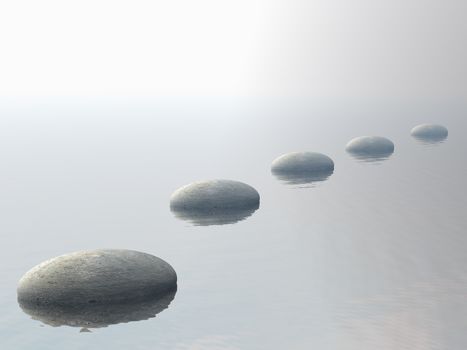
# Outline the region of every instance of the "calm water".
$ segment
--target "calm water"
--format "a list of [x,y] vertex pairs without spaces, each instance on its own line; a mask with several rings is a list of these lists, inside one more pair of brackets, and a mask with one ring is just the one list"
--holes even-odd
[[[281,101],[165,99],[161,100],[90,99],[0,100],[0,242],[3,249],[0,258],[0,349],[201,349],[206,350],[269,349],[371,349],[465,349],[467,345],[467,192],[465,182],[467,175],[467,105],[453,102]],[[169,262],[179,274],[178,291],[169,307],[150,320],[119,324],[80,334],[79,328],[47,326],[23,313],[16,302],[16,283],[22,275],[39,262],[68,252],[95,248],[127,248],[151,253]],[[193,181],[214,178],[236,179],[254,186],[261,194],[261,208],[248,218],[232,225],[195,226],[174,216],[169,209],[169,197],[176,188]],[[303,150],[323,152],[335,160],[335,172],[326,180],[311,186],[287,185],[270,174],[270,162],[283,153]],[[389,159],[375,164],[355,161],[343,151],[350,138],[363,135],[383,135],[395,142],[395,152]],[[423,145],[409,136],[412,126],[426,122],[442,123],[449,129],[449,137],[443,144]]]

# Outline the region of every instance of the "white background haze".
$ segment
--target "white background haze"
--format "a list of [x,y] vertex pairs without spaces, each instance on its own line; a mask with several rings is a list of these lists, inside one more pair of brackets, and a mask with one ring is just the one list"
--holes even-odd
[[354,0],[322,0],[314,1],[292,0],[251,0],[221,1],[217,0],[137,1],[33,1],[7,0],[0,3],[0,96],[77,96],[122,96],[303,96],[359,98],[383,97],[410,98],[464,98],[467,90],[467,19],[467,2],[463,0]]

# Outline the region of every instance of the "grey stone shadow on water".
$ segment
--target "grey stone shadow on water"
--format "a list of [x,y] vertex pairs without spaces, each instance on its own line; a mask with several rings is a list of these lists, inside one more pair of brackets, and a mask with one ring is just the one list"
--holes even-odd
[[259,203],[255,203],[248,207],[243,208],[232,207],[234,208],[197,208],[199,209],[175,208],[171,207],[171,211],[177,218],[191,223],[193,226],[198,226],[222,225],[233,224],[242,221],[251,216],[259,207]]
[[135,302],[119,303],[91,303],[80,305],[69,305],[39,304],[23,303],[19,301],[20,308],[33,319],[50,326],[57,327],[61,326],[80,327],[82,332],[88,332],[90,328],[101,328],[116,324],[123,323],[146,320],[154,317],[159,313],[168,308],[175,296],[176,292],[176,287],[174,290],[147,300]]
[[379,153],[355,153],[349,152],[349,153],[353,158],[359,162],[364,163],[370,163],[375,165],[379,165],[380,164],[386,160],[389,159],[393,152]]
[[280,171],[272,169],[271,172],[277,179],[289,185],[309,185],[307,187],[313,187],[317,184],[325,181],[334,173],[334,169],[326,169],[311,171],[303,171],[299,170],[295,171]]
[[414,139],[420,144],[428,146],[434,146],[439,145],[446,142],[447,138],[447,135],[429,135],[417,136],[413,135]]

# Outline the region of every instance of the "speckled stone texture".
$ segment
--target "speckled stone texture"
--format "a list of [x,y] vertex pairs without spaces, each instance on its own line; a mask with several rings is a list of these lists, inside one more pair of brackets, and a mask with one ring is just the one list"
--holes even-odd
[[323,154],[315,152],[291,152],[283,155],[277,158],[272,162],[271,171],[279,179],[289,183],[307,183],[317,181],[324,181],[334,172],[334,163],[331,158]]
[[394,143],[390,140],[384,137],[376,136],[363,136],[352,139],[346,146],[346,151],[352,155],[357,158],[366,159],[370,159],[374,158],[378,159],[388,157],[394,152]]
[[445,140],[448,136],[448,129],[442,125],[428,124],[422,124],[415,127],[411,130],[411,135],[415,138],[421,141],[432,142],[437,142]]
[[121,304],[145,301],[153,299],[177,289],[177,276],[173,268],[166,262],[161,259],[146,253],[128,250],[93,250],[76,252],[60,256],[46,261],[33,268],[24,275],[19,282],[17,291],[19,303],[25,307],[37,307],[50,305],[56,307],[69,308],[93,305]]
[[246,209],[259,207],[260,197],[258,192],[251,186],[241,182],[230,180],[224,180],[212,180],[195,182],[180,188],[173,193],[170,200],[170,207],[172,211],[188,211],[186,210],[202,211],[220,209]]

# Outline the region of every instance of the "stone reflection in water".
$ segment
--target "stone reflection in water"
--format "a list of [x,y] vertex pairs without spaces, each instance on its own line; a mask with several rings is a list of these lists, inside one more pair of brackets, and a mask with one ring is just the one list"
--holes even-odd
[[168,307],[175,296],[177,290],[175,290],[148,301],[118,304],[93,304],[76,306],[40,305],[25,304],[19,303],[23,311],[34,319],[54,327],[65,326],[78,327],[82,328],[80,332],[87,332],[91,328],[100,328],[115,324],[146,320],[154,317]]
[[415,127],[411,130],[411,135],[418,141],[423,144],[436,144],[441,143],[447,139],[448,135],[448,131],[446,127],[440,125],[430,124],[422,124]]
[[327,180],[334,173],[334,163],[331,158],[323,154],[314,152],[293,152],[281,156],[274,160],[271,167],[271,172],[280,180],[293,185],[310,184]]
[[346,151],[352,156],[356,159],[363,162],[379,162],[383,161],[387,159],[393,154],[394,150],[394,143],[390,140],[384,137],[376,136],[363,136],[352,139],[346,146]]
[[306,172],[300,173],[301,172],[290,173],[279,173],[273,172],[276,178],[290,185],[312,185],[318,182],[326,181],[333,173],[333,171],[324,171],[320,172],[316,172],[312,174]]
[[251,186],[238,181],[220,180],[198,181],[182,187],[174,192],[171,197],[170,204],[170,209],[176,217],[200,226],[229,224],[238,222],[250,216],[259,208],[260,202],[260,197],[258,192]]
[[225,208],[203,209],[171,209],[174,215],[178,218],[189,222],[196,226],[222,225],[235,223],[244,220],[250,216],[259,208],[259,204],[249,208]]

